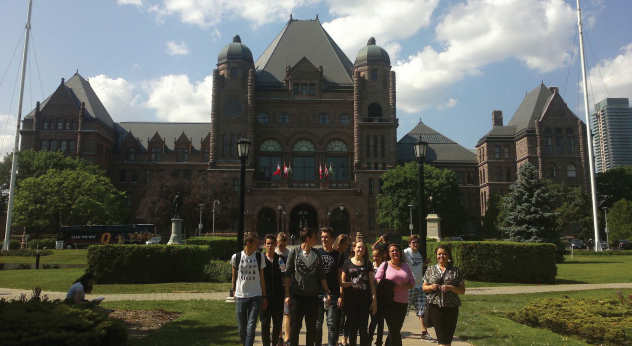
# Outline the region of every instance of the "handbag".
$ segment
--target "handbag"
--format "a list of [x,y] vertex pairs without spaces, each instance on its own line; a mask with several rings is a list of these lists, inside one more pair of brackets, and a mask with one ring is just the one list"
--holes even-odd
[[380,280],[377,286],[376,290],[376,294],[378,303],[377,305],[378,309],[377,313],[380,315],[383,315],[387,307],[393,303],[394,291],[395,285],[393,281],[386,279],[386,272],[388,269],[388,261],[386,261],[384,265],[386,266],[384,273],[384,279]]

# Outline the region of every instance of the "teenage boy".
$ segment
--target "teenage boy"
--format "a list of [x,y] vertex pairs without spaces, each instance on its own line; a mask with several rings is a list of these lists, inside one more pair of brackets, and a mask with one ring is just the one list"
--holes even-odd
[[[265,268],[263,269],[266,287],[266,291],[268,295],[268,308],[261,312],[261,328],[262,342],[264,346],[277,345],[280,337],[283,309],[284,290],[282,284],[283,279],[279,264],[280,256],[275,253],[276,239],[273,234],[267,234],[264,239],[265,257]],[[270,325],[272,321],[272,338],[270,335]]]
[[264,274],[266,263],[262,258],[262,254],[258,251],[259,241],[256,234],[248,232],[245,236],[243,250],[233,255],[231,259],[232,271],[232,286],[236,303],[236,315],[240,338],[243,346],[251,346],[254,344],[255,332],[260,309],[267,309],[266,288]]
[[326,297],[323,293],[319,297],[319,310],[317,316],[315,341],[316,345],[322,345],[322,330],[325,312],[327,316],[328,340],[328,346],[337,346],[338,338],[339,334],[338,329],[340,310],[338,306],[343,301],[339,297],[339,280],[342,264],[341,256],[333,247],[334,237],[332,228],[327,227],[320,228],[321,236],[322,249],[317,249],[321,258],[322,271],[325,273],[327,285],[331,292],[331,303],[327,305],[321,303]]
[[314,231],[308,228],[303,228],[300,233],[301,244],[290,251],[286,270],[285,287],[285,303],[290,306],[290,346],[297,346],[301,327],[305,317],[306,331],[306,346],[315,346],[316,318],[318,311],[318,305],[324,304],[317,296],[324,291],[325,297],[325,304],[330,305],[331,298],[324,271],[322,269],[322,261],[319,254],[313,247],[317,240]]
[[424,272],[424,264],[425,254],[419,247],[419,237],[416,235],[412,235],[409,240],[409,247],[404,250],[404,259],[408,264],[415,280],[415,284],[413,288],[409,290],[409,306],[414,309],[421,325],[421,335],[422,339],[430,340],[432,339],[428,332],[423,320],[423,316],[425,307],[425,295],[422,288]]

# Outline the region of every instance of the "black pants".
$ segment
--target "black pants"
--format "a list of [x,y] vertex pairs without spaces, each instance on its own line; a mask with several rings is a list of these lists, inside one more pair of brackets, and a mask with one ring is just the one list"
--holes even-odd
[[[267,309],[261,310],[260,314],[261,326],[261,336],[263,345],[268,346],[272,345],[276,346],[279,340],[281,329],[283,313],[283,300],[279,299],[274,300],[270,300]],[[270,327],[272,321],[272,338],[270,335]]]
[[385,319],[388,329],[389,334],[386,341],[386,345],[395,346],[402,346],[401,331],[406,315],[408,304],[404,303],[391,302],[385,309],[384,315]]
[[359,290],[355,290],[350,294],[346,294],[344,298],[344,307],[347,314],[349,326],[349,342],[351,346],[357,345],[357,336],[359,333],[360,339],[360,346],[369,346],[368,328],[369,311],[371,299],[370,295],[370,291],[364,292]]
[[319,300],[317,296],[305,296],[295,295],[291,297],[290,318],[290,327],[291,331],[290,336],[290,342],[291,346],[298,346],[298,341],[303,319],[305,317],[306,331],[306,346],[315,346],[316,321],[318,310],[318,303],[323,304]]
[[374,333],[376,336],[376,341],[375,345],[379,346],[383,345],[382,344],[384,325],[384,318],[383,313],[379,312],[374,315],[369,316],[371,317],[369,327],[369,343],[371,343],[373,339]]
[[458,307],[444,307],[442,308],[434,304],[430,304],[429,307],[430,318],[434,326],[438,341],[439,344],[451,344],[457,324],[458,316]]

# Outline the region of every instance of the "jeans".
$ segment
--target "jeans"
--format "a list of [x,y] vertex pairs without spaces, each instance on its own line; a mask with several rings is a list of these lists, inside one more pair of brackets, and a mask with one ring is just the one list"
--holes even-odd
[[318,308],[318,304],[322,305],[322,299],[319,303],[318,296],[306,296],[294,295],[291,297],[290,318],[290,327],[291,331],[290,336],[290,342],[291,346],[298,346],[298,341],[303,319],[305,317],[306,331],[306,346],[315,346],[316,323]]
[[[269,300],[269,304],[267,309],[261,311],[260,317],[261,321],[261,335],[263,346],[277,345],[280,337],[283,313],[283,302],[282,298]],[[270,327],[272,321],[272,336],[270,336]]]
[[360,339],[360,346],[369,346],[368,328],[369,310],[371,300],[370,291],[353,290],[351,294],[346,294],[344,304],[348,318],[350,327],[349,340],[349,344],[353,346],[357,345],[357,336],[359,333]]
[[383,313],[379,312],[374,315],[369,316],[371,317],[369,327],[369,343],[372,343],[373,335],[376,334],[376,340],[375,345],[380,346],[382,345],[384,326],[384,318]]
[[252,346],[254,343],[255,333],[257,321],[262,300],[262,296],[255,296],[257,297],[243,298],[236,298],[236,314],[239,333],[241,342],[245,346]]
[[337,305],[338,296],[331,296],[330,304],[327,309],[324,308],[323,299],[327,296],[321,295],[319,298],[319,310],[317,316],[315,341],[316,345],[322,345],[322,331],[325,312],[327,316],[328,340],[328,346],[337,346],[337,344],[339,333],[338,331],[340,315],[340,310]]
[[395,346],[402,346],[401,333],[401,329],[406,316],[407,308],[407,304],[405,303],[392,302],[385,309],[384,317],[387,325],[389,334],[386,341],[386,345]]
[[456,328],[458,317],[459,307],[444,307],[442,308],[434,304],[429,304],[429,310],[430,318],[434,326],[438,341],[441,344],[451,344]]

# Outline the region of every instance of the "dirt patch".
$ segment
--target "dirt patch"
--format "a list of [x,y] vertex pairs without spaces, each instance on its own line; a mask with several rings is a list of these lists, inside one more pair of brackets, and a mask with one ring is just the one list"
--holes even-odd
[[167,323],[177,319],[182,313],[167,311],[160,309],[155,310],[115,310],[110,313],[110,317],[122,320],[125,322],[129,329],[129,337],[142,337],[146,336],[151,332],[160,328]]

